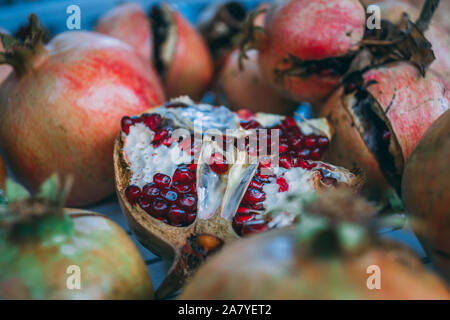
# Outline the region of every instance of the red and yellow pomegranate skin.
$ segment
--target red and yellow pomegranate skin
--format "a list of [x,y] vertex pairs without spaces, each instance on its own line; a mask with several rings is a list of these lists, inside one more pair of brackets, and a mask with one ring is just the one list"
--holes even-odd
[[[8,65],[0,65],[0,84],[6,79],[11,72],[12,71],[12,67]],[[0,40],[0,52],[4,52],[4,48],[2,43]],[[3,33],[8,34],[7,30],[0,28],[0,34]]]
[[243,71],[239,67],[239,61],[240,51],[237,49],[230,54],[226,61],[219,77],[218,89],[220,98],[223,97],[227,105],[234,109],[245,108],[254,112],[260,112],[286,114],[294,110],[296,103],[280,95],[280,93],[266,81],[258,63],[258,51],[252,50],[247,52],[248,59],[243,60]]
[[191,97],[195,100],[199,100],[209,85],[213,75],[213,61],[205,42],[196,29],[177,11],[172,11],[173,22],[175,29],[175,46],[172,52],[167,52],[171,55],[170,62],[167,66],[167,73],[164,79],[167,97],[174,98],[183,95],[187,95]]
[[284,76],[281,80],[276,78],[276,70],[283,70],[292,66],[283,59],[287,59],[291,55],[303,61],[313,61],[346,55],[351,50],[357,47],[364,34],[365,14],[362,5],[356,0],[333,1],[317,0],[294,0],[277,2],[272,6],[267,15],[265,26],[267,37],[259,46],[261,52],[259,57],[260,65],[266,78],[290,98],[301,101],[306,101],[316,104],[326,98],[338,85],[340,77],[335,75],[324,75],[314,74],[303,77],[295,76]]
[[124,113],[136,113],[160,104],[164,99],[163,90],[156,74],[150,65],[137,55],[131,46],[114,38],[90,32],[66,32],[55,37],[41,52],[37,52],[29,63],[30,68],[21,74],[16,73],[3,84],[0,90],[0,142],[13,172],[22,183],[34,192],[42,181],[54,171],[62,175],[72,175],[74,179],[74,187],[69,197],[68,204],[77,206],[91,204],[113,193],[113,168],[111,159],[114,138],[120,129],[119,122]]
[[[373,109],[385,123],[391,135],[389,149],[394,158],[397,174],[402,174],[405,164],[413,150],[425,132],[436,119],[449,108],[449,101],[448,84],[432,71],[428,71],[425,78],[421,76],[415,67],[410,64],[402,62],[373,69],[363,74],[365,84],[373,80],[377,82],[367,86],[367,91],[376,101]],[[363,170],[367,178],[366,188],[372,192],[379,192],[386,189],[388,185],[380,169],[379,163],[362,138],[362,130],[360,121],[353,112],[352,106],[355,101],[355,93],[345,94],[342,87],[330,97],[320,112],[321,116],[327,117],[334,129],[335,137],[325,155],[327,161],[351,168],[358,168]]]
[[425,223],[425,232],[419,235],[434,264],[445,277],[450,281],[450,213],[449,208],[450,202],[450,170],[447,166],[450,162],[450,111],[446,111],[427,131],[411,156],[405,170],[402,187],[403,201],[407,211],[419,219],[419,223]]
[[150,24],[145,12],[142,9],[137,3],[126,3],[113,8],[100,18],[96,26],[96,31],[119,39],[133,46],[142,57],[148,61],[152,61],[153,42]]

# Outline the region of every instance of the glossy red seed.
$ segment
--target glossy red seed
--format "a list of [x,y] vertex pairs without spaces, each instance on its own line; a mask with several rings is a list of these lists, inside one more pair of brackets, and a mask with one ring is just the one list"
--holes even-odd
[[164,145],[168,147],[170,147],[174,141],[174,139],[170,137],[166,137],[162,139],[161,142]]
[[293,127],[297,127],[297,124],[294,118],[292,117],[286,117],[282,122],[282,126],[285,127],[289,128]]
[[134,116],[130,119],[132,120],[132,124],[134,125],[141,122],[142,121],[141,117],[137,116]]
[[248,221],[252,220],[255,217],[256,213],[252,212],[248,212],[250,213],[242,214],[236,214],[234,218],[234,219],[237,224],[241,224]]
[[276,182],[279,186],[279,188],[278,192],[284,192],[288,191],[289,187],[289,185],[285,179],[286,178],[280,177],[279,176],[276,180]]
[[160,218],[158,217],[163,217],[167,214],[168,208],[168,206],[165,200],[161,198],[157,198],[152,202],[151,207],[151,211],[154,216]]
[[299,150],[298,156],[301,158],[308,159],[310,155],[310,150],[308,149],[304,149],[300,151]]
[[307,136],[304,142],[305,147],[310,148],[310,149],[315,147],[317,142],[317,139],[314,137],[309,136],[308,138]]
[[241,124],[241,127],[247,130],[250,129],[260,128],[261,127],[260,123],[255,120],[250,120],[248,121],[241,121],[240,126]]
[[261,183],[261,182],[254,179],[252,179],[251,183],[250,181],[249,187],[260,189],[264,188],[263,187],[263,183]]
[[266,196],[264,192],[255,188],[249,188],[246,193],[245,193],[242,201],[245,203],[255,204],[256,203],[264,201],[266,198]]
[[166,200],[169,203],[174,203],[178,198],[178,194],[174,190],[166,189],[161,192],[161,194],[162,198]]
[[159,127],[161,123],[162,119],[160,115],[155,113],[151,114],[148,114],[146,113],[142,115],[142,120],[143,122],[147,127],[153,131],[156,131]]
[[253,210],[263,210],[264,208],[263,204],[261,203],[252,203],[254,204],[250,204],[250,208]]
[[141,190],[138,186],[134,185],[129,185],[125,190],[125,195],[127,199],[130,204],[134,204],[137,203],[138,200],[141,195]]
[[178,203],[180,207],[188,211],[192,211],[196,210],[197,206],[197,198],[192,194],[186,194],[179,197]]
[[186,167],[182,167],[176,169],[173,175],[172,180],[175,183],[189,183],[193,181],[193,176],[190,170]]
[[176,226],[178,226],[182,225],[185,219],[186,212],[182,209],[180,208],[176,205],[172,205],[170,208],[168,213],[167,214],[167,218],[170,224]]
[[186,225],[188,225],[192,223],[192,221],[193,223],[196,217],[196,213],[192,212],[187,212],[184,218],[184,221]]
[[165,129],[162,129],[156,133],[153,139],[154,142],[160,141],[161,140],[169,135],[169,130]]
[[288,145],[286,144],[280,144],[279,148],[279,152],[282,153],[286,152],[287,150],[288,152]]
[[197,168],[197,163],[193,163],[188,166],[188,167],[190,171],[195,172]]
[[188,184],[181,184],[177,183],[172,185],[173,190],[175,190],[178,194],[182,194],[190,192],[190,188]]
[[301,150],[303,146],[303,139],[300,135],[299,137],[294,137],[289,140],[289,143],[292,149],[295,150]]
[[209,160],[209,165],[212,171],[219,175],[223,174],[227,172],[229,167],[226,160],[222,154],[218,153],[213,153],[215,154],[212,154]]
[[167,187],[169,186],[171,182],[171,178],[170,177],[166,175],[161,173],[156,173],[153,178],[153,182],[160,187]]
[[329,143],[329,142],[328,138],[324,137],[319,137],[317,141],[317,145],[321,148],[327,147]]
[[319,160],[320,156],[320,150],[319,148],[315,148],[315,149],[311,151],[310,156],[311,159],[314,160]]
[[121,120],[121,128],[124,133],[128,135],[129,133],[130,126],[134,123],[133,122],[131,118],[127,116],[124,116]]
[[249,213],[252,209],[248,207],[242,206],[240,206],[237,210],[237,214],[244,214]]
[[281,157],[280,155],[279,163],[281,167],[288,169],[292,167],[291,159],[290,157],[286,155],[282,155]]
[[150,214],[151,214],[151,202],[146,199],[141,197],[138,201],[140,207],[145,211]]
[[144,186],[142,190],[142,196],[146,198],[147,199],[153,199],[159,196],[160,195],[160,191],[157,185],[153,183],[149,183]]
[[245,236],[256,233],[263,232],[267,230],[267,225],[266,225],[264,220],[252,220],[245,223],[243,225],[241,231],[241,236]]

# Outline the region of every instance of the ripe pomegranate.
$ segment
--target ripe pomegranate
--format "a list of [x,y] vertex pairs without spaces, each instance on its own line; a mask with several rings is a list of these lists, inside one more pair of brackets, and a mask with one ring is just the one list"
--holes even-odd
[[[157,292],[158,297],[166,296],[181,286],[183,282],[204,259],[223,244],[243,236],[292,224],[297,215],[288,214],[273,216],[266,213],[292,194],[299,193],[304,194],[341,185],[355,187],[359,181],[355,175],[345,169],[317,161],[328,146],[330,136],[326,120],[314,120],[298,124],[293,118],[270,114],[249,115],[244,121],[227,108],[195,103],[185,96],[171,101],[162,107],[132,118],[127,116],[122,119],[122,131],[116,140],[114,152],[115,178],[118,197],[131,229],[142,243],[154,253],[174,261],[167,277]],[[256,128],[268,128],[270,133],[254,133]],[[269,155],[262,157],[266,141]],[[279,155],[279,166],[273,159]],[[260,140],[259,145],[254,142],[258,136]],[[199,124],[205,129],[200,131]]]
[[26,197],[27,192],[11,181],[7,182],[6,194],[8,201],[8,207],[4,217],[0,223],[0,289],[0,299],[153,299],[153,287],[145,264],[138,250],[124,230],[112,221],[99,214],[83,210],[62,208],[67,189],[58,190],[58,179],[54,176],[44,183],[40,191],[33,197]]
[[132,45],[140,55],[148,61],[152,61],[153,42],[150,24],[146,14],[142,9],[138,3],[125,3],[113,8],[100,18],[95,28],[96,31],[105,34],[112,36]]
[[35,191],[39,185],[51,172],[56,171],[62,175],[72,174],[75,179],[74,187],[68,200],[69,205],[85,205],[93,203],[111,194],[114,189],[111,158],[114,138],[120,128],[118,123],[123,113],[137,113],[159,104],[164,100],[162,88],[157,76],[150,65],[141,59],[129,45],[119,40],[92,32],[69,32],[61,33],[44,46],[40,41],[41,33],[36,16],[32,15],[30,21],[33,32],[25,43],[8,41],[12,44],[3,55],[16,71],[0,86],[0,143],[5,153],[5,158],[15,176],[31,191]]
[[450,216],[449,212],[450,184],[448,164],[450,159],[450,110],[441,115],[426,132],[409,159],[406,167],[402,184],[402,191],[404,203],[406,210],[423,223],[425,232],[418,234],[434,265],[450,281]]
[[242,61],[243,65],[243,70],[241,70],[239,65],[240,53],[239,49],[235,49],[227,59],[221,72],[218,81],[217,92],[218,100],[234,109],[246,108],[254,112],[276,112],[282,114],[287,114],[292,112],[296,105],[296,103],[284,97],[269,83],[266,80],[260,69],[258,62],[258,50],[252,50],[247,52],[248,59]]
[[[364,221],[356,222],[349,219],[342,220],[342,216],[354,215],[359,218],[367,212],[358,210],[367,208],[355,202],[354,198],[344,201],[344,207],[333,197],[327,194],[326,203],[314,206],[317,211],[313,211],[307,206],[296,227],[277,230],[241,240],[228,246],[207,261],[186,285],[179,299],[256,300],[278,299],[450,299],[450,293],[444,283],[432,273],[426,270],[419,259],[405,247],[379,237],[365,225]],[[377,275],[371,266],[377,266],[380,280],[380,289],[370,290],[369,285],[377,285],[376,280],[369,279]],[[285,207],[302,208],[302,201],[291,199],[294,203],[286,203]],[[282,212],[286,209],[278,208]]]
[[[169,98],[185,94],[199,100],[206,90],[213,76],[213,62],[207,46],[202,37],[194,27],[178,12],[172,9],[167,4],[153,7],[143,27],[141,23],[135,23],[129,12],[121,12],[121,6],[115,10],[115,15],[112,19],[108,18],[109,14],[99,21],[109,20],[107,28],[97,28],[103,33],[124,39],[129,38],[129,42],[139,51],[143,50],[141,41],[134,41],[132,37],[136,35],[140,38],[152,39],[150,50],[153,63],[163,81],[166,93]],[[139,21],[143,21],[142,12],[134,5],[133,12],[139,17]],[[149,23],[151,35],[144,29]],[[148,54],[144,54],[144,58],[148,58]]]
[[268,12],[264,26],[265,36],[259,37],[255,45],[260,52],[259,60],[264,76],[285,95],[295,100],[310,102],[314,104],[319,104],[337,88],[343,74],[347,71],[359,43],[363,39],[365,24],[365,11],[358,0],[292,0],[274,2]]
[[428,127],[443,113],[449,108],[449,100],[448,85],[432,71],[427,72],[426,77],[422,77],[414,66],[405,62],[400,62],[369,70],[364,73],[359,81],[350,81],[333,94],[321,110],[320,115],[327,117],[334,130],[334,137],[327,152],[324,157],[327,161],[350,168],[358,168],[364,171],[367,179],[366,188],[370,196],[382,199],[389,186],[388,182],[398,191],[400,187],[401,177],[406,161]]
[[229,55],[235,46],[234,40],[239,34],[243,28],[246,17],[246,9],[239,1],[223,1],[221,2],[213,2],[203,11],[198,19],[198,28],[207,43],[213,58],[216,69],[220,70]]
[[[1,65],[0,63],[0,85],[8,76],[11,72],[12,70],[11,66],[7,65]],[[0,41],[0,53],[5,51],[4,50],[4,49],[2,41]],[[0,34],[8,34],[8,32],[4,29],[0,28]]]

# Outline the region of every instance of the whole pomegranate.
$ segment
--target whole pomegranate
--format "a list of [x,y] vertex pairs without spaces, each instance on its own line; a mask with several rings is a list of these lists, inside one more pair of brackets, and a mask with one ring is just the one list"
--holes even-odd
[[[11,72],[12,71],[12,67],[8,65],[0,65],[0,84],[6,79]],[[4,50],[4,49],[2,41],[0,41],[0,53],[5,51]],[[0,34],[8,34],[8,32],[4,29],[0,28]]]
[[86,205],[98,201],[111,194],[114,189],[113,174],[111,159],[114,138],[121,127],[117,124],[124,113],[138,113],[164,102],[164,95],[158,78],[151,66],[135,53],[131,46],[119,40],[92,32],[62,32],[45,46],[40,41],[41,33],[36,16],[32,15],[30,21],[33,32],[26,41],[22,43],[10,37],[8,41],[11,45],[3,55],[8,63],[14,67],[15,71],[0,87],[0,143],[5,153],[5,158],[15,176],[31,191],[35,191],[43,180],[54,171],[64,175],[73,175],[76,180],[68,200],[68,205]]
[[407,211],[417,218],[424,225],[423,232],[418,233],[434,264],[445,277],[450,281],[450,215],[449,210],[450,184],[448,164],[450,159],[450,110],[441,115],[426,132],[409,159],[405,171],[402,186],[403,201]]
[[248,58],[242,61],[242,65],[243,69],[241,70],[239,65],[240,53],[239,49],[235,49],[227,59],[219,76],[217,92],[218,100],[234,109],[246,108],[254,112],[276,112],[282,114],[288,114],[292,112],[296,105],[296,103],[284,97],[274,88],[266,80],[260,69],[258,62],[258,50],[251,50],[246,53]]
[[186,96],[172,101],[161,107],[133,118],[127,117],[122,118],[122,131],[116,140],[114,154],[115,174],[118,197],[131,229],[142,243],[154,253],[173,260],[173,266],[157,293],[158,297],[166,296],[181,286],[183,282],[208,255],[218,250],[222,244],[247,235],[289,225],[297,219],[296,215],[288,213],[274,216],[267,214],[268,210],[282,202],[291,195],[298,193],[305,195],[337,186],[357,187],[358,178],[348,170],[318,161],[329,142],[328,124],[323,119],[297,123],[293,118],[261,113],[249,116],[244,120],[227,108],[195,103]]
[[[129,38],[128,42],[132,44],[138,51],[142,51],[142,42],[133,40],[134,36],[144,39],[152,39],[150,47],[152,60],[154,65],[163,81],[167,97],[175,97],[185,93],[199,100],[206,90],[213,76],[213,62],[207,46],[202,37],[194,27],[178,12],[165,5],[152,7],[152,8],[144,26],[150,24],[151,36],[142,27],[142,23],[136,23],[129,9],[122,11],[120,7],[100,20],[97,30],[103,33],[122,39]],[[143,12],[134,5],[132,11],[139,17],[139,21],[143,20]],[[105,19],[108,23],[106,27],[103,27]],[[144,58],[148,58],[148,54],[144,54]]]
[[124,3],[113,8],[100,18],[95,28],[97,32],[113,36],[133,46],[140,55],[148,61],[152,61],[153,44],[153,40],[149,21],[147,16],[138,3]]
[[124,230],[107,218],[97,213],[75,209],[63,209],[64,198],[67,194],[67,189],[58,190],[58,179],[54,176],[45,182],[39,192],[33,197],[27,197],[27,192],[11,181],[7,182],[6,194],[8,201],[7,209],[3,210],[0,224],[0,299],[149,299],[153,298],[153,287],[145,264],[138,250]]
[[[349,219],[341,220],[350,213],[360,218],[367,211],[353,212],[367,207],[356,203],[354,198],[344,201],[344,207],[333,196],[327,195],[326,204],[316,206],[316,212],[306,207],[296,227],[273,231],[241,240],[228,246],[207,261],[186,285],[179,299],[257,300],[277,299],[450,299],[450,293],[444,283],[424,267],[419,259],[405,247],[381,238],[368,228],[363,221],[357,223]],[[302,202],[291,198],[298,206],[286,204],[290,207],[302,208]],[[337,213],[338,217],[332,215]]]
[[265,77],[284,94],[295,100],[318,104],[333,92],[339,83],[343,74],[347,71],[356,50],[359,48],[359,43],[363,38],[365,26],[365,11],[358,0],[287,0],[274,2],[268,12],[264,27],[265,31],[263,36],[259,37],[255,45],[260,52],[259,57],[260,66]]
[[321,116],[327,117],[334,130],[334,137],[324,157],[328,161],[350,168],[358,168],[365,173],[367,180],[365,185],[369,195],[375,198],[383,198],[390,184],[399,192],[401,179],[406,161],[428,127],[443,113],[449,108],[449,96],[448,85],[432,71],[428,71],[424,79],[415,67],[405,62],[400,62],[372,69],[362,74],[362,78],[354,82],[350,81],[334,93],[326,103],[320,112]]

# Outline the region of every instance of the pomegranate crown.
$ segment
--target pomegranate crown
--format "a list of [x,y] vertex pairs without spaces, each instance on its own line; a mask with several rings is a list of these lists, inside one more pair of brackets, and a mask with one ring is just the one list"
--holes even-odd
[[[0,227],[5,227],[11,239],[21,239],[44,235],[49,231],[46,227],[49,223],[40,223],[44,221],[50,221],[51,226],[57,225],[62,226],[66,229],[72,223],[64,214],[63,206],[71,188],[72,183],[72,179],[68,178],[62,184],[58,175],[53,173],[41,186],[38,192],[32,196],[24,187],[8,178],[6,181],[5,197],[0,197]],[[64,223],[60,224],[61,220]]]
[[44,40],[46,36],[46,31],[42,28],[36,15],[32,13],[29,17],[28,26],[24,28],[26,34],[23,41],[11,35],[0,33],[0,39],[6,51],[0,53],[0,64],[11,64],[17,73],[24,73],[27,69],[31,68],[32,57],[40,52],[44,51]]

